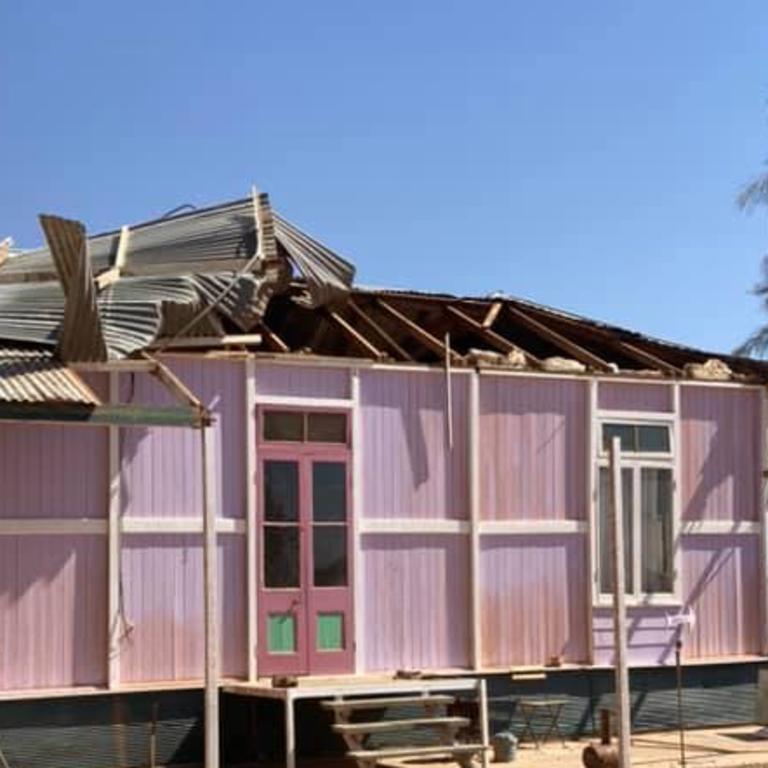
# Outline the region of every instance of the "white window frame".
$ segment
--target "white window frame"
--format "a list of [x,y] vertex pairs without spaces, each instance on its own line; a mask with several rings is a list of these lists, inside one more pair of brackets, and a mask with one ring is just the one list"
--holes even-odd
[[[607,424],[645,425],[666,427],[669,432],[670,452],[621,452],[621,469],[631,469],[633,473],[633,572],[632,576],[633,592],[625,595],[627,606],[680,606],[682,602],[681,563],[679,541],[681,514],[678,487],[678,470],[679,440],[677,419],[673,413],[643,413],[612,411],[600,411],[595,421],[594,491],[592,541],[594,555],[593,602],[596,607],[611,607],[613,595],[601,592],[600,586],[599,499],[599,469],[609,467],[609,454],[603,445],[603,427]],[[672,478],[672,539],[673,561],[673,588],[671,592],[649,593],[642,591],[641,497],[640,472],[642,468],[668,469]]]

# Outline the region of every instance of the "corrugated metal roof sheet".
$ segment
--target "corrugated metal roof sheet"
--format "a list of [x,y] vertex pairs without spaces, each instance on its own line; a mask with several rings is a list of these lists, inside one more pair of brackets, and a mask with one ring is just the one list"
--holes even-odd
[[87,405],[98,405],[100,401],[88,386],[75,372],[56,360],[52,352],[47,350],[5,347],[0,347],[0,401],[16,403],[63,403]]

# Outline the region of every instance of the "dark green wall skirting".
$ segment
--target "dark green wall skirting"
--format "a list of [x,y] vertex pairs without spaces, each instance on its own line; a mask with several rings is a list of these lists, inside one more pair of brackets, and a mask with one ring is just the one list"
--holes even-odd
[[[148,765],[153,708],[157,707],[157,762],[162,765],[200,764],[202,757],[202,692],[196,690],[161,693],[144,693],[0,702],[0,746],[11,768],[132,768]],[[568,699],[561,722],[563,731],[570,736],[593,736],[601,707],[611,705],[614,678],[610,670],[550,671],[546,680],[512,681],[509,675],[488,676],[491,733],[510,727],[519,734],[522,728],[517,703],[521,697],[545,695]],[[758,663],[688,667],[684,671],[686,724],[689,728],[751,722],[755,721]],[[258,762],[282,755],[282,704],[274,701],[222,695],[222,746],[224,765]],[[633,728],[637,731],[676,728],[677,716],[674,668],[634,670],[631,674]],[[297,708],[298,754],[315,756],[339,754],[343,746],[330,730],[331,717],[314,702],[302,701]]]

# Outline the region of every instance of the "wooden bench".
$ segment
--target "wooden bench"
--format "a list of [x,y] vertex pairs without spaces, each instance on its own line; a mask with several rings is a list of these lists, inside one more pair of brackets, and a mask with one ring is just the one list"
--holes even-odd
[[461,717],[435,717],[433,718],[416,718],[397,720],[385,720],[369,722],[349,723],[338,723],[333,726],[334,731],[343,735],[351,734],[360,735],[395,732],[423,727],[439,728],[453,736],[460,728],[465,727],[469,724],[469,719]]

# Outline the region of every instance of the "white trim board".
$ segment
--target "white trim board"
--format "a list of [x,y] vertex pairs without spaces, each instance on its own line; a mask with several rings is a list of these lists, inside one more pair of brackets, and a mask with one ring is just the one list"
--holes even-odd
[[[127,534],[179,534],[188,533],[197,534],[203,532],[203,519],[196,517],[124,517],[122,521],[122,533]],[[216,524],[217,533],[224,534],[246,534],[246,523],[245,519],[218,518]]]
[[16,518],[10,518],[0,519],[0,536],[21,535],[106,535],[108,531],[108,519],[104,518],[36,518],[32,519]]
[[426,519],[379,518],[377,519],[363,519],[359,524],[359,531],[361,535],[374,534],[467,534],[471,531],[469,521],[458,520]]

